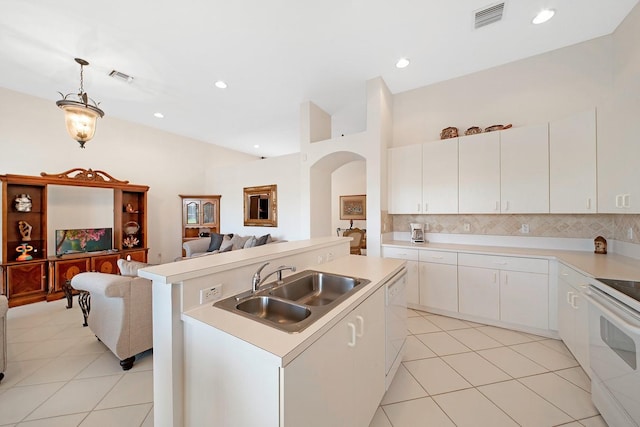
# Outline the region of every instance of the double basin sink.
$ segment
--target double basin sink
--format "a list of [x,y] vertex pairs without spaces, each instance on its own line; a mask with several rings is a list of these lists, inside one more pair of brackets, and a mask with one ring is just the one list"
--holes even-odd
[[365,279],[326,273],[312,270],[306,270],[288,277],[273,286],[266,285],[261,289],[240,299],[236,296],[229,297],[214,304],[215,306],[290,333],[300,332],[370,281]]

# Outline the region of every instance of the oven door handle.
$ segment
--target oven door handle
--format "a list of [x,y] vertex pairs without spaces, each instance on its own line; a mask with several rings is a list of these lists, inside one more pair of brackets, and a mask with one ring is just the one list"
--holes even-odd
[[629,331],[636,334],[640,334],[640,326],[635,325],[631,323],[624,319],[621,315],[616,313],[608,307],[598,300],[599,299],[596,293],[590,290],[583,295],[589,302],[595,306],[600,310],[607,315]]

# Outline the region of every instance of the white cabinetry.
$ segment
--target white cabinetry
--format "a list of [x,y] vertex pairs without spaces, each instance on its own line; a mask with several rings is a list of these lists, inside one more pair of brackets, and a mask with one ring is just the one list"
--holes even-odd
[[558,330],[560,336],[587,374],[590,376],[589,351],[588,308],[587,302],[583,295],[588,286],[588,279],[580,273],[560,263],[558,277]]
[[284,426],[368,426],[385,390],[384,314],[384,288],[381,288],[356,308],[288,365],[284,368],[282,382],[283,388]]
[[492,320],[499,320],[506,323],[540,329],[549,329],[549,309],[548,260],[539,259],[458,253],[458,265],[459,312]]
[[459,213],[500,213],[500,132],[491,132],[459,138]]
[[382,248],[382,256],[385,258],[392,258],[406,260],[407,262],[407,285],[406,292],[408,304],[416,305],[420,304],[419,275],[418,262],[419,258],[418,249],[409,248],[391,247],[386,246]]
[[458,312],[458,288],[457,265],[457,252],[450,252],[427,250],[419,250],[419,263],[420,305],[450,312]]
[[422,212],[422,146],[418,144],[388,149],[389,180],[389,213],[394,214],[413,214]]
[[422,143],[422,193],[423,213],[432,214],[445,214],[458,213],[458,138]]
[[550,195],[550,213],[596,213],[596,117],[595,110],[590,110],[559,120],[550,122],[549,127]]
[[546,124],[513,128],[500,132],[501,213],[549,213],[549,159],[548,124]]

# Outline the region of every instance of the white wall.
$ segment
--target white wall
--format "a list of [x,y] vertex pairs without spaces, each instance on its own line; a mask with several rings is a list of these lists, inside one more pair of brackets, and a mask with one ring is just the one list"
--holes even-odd
[[[260,236],[266,234],[270,234],[275,237],[290,240],[298,240],[303,238],[300,233],[300,205],[301,201],[300,172],[300,154],[294,154],[285,156],[256,160],[239,165],[219,166],[208,168],[206,175],[207,186],[205,190],[208,194],[221,194],[221,232]],[[244,227],[243,196],[243,189],[247,187],[277,184],[277,205],[278,227]]]
[[0,174],[38,175],[42,172],[58,173],[79,167],[105,171],[115,178],[150,187],[148,197],[149,260],[153,263],[168,262],[181,255],[181,204],[178,194],[193,194],[204,193],[207,189],[205,170],[221,165],[232,165],[251,160],[255,157],[191,139],[109,117],[109,106],[104,104],[105,118],[99,119],[96,135],[83,149],[67,135],[62,113],[53,100],[45,100],[0,88]]
[[[333,172],[331,176],[331,204],[332,230],[349,228],[349,220],[340,220],[340,196],[349,195],[357,195],[366,194],[366,161],[354,161],[344,165]],[[354,220],[354,227],[366,229],[366,220]]]

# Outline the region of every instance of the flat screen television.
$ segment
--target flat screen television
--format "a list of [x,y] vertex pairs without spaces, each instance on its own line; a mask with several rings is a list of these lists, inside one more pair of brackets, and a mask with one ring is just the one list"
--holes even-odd
[[112,232],[112,228],[94,228],[92,229],[74,229],[56,230],[56,255],[58,256],[66,254],[91,252],[109,250],[113,248]]

